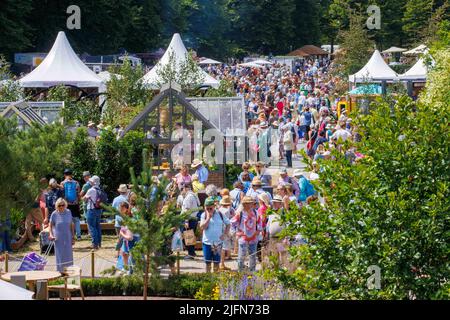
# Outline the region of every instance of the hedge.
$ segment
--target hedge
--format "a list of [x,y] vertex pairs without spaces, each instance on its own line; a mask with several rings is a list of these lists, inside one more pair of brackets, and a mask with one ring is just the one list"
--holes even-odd
[[[204,287],[213,287],[216,282],[216,276],[211,274],[183,274],[170,276],[166,279],[161,279],[158,281],[154,281],[149,284],[148,291],[148,296],[157,296],[183,298],[189,298],[194,299],[197,292]],[[85,296],[139,296],[143,295],[143,280],[134,276],[126,276],[124,277],[102,278],[82,278],[82,285]],[[55,292],[51,292],[49,297],[56,297],[59,295]],[[62,283],[62,280],[49,283],[49,285]],[[80,296],[79,292],[73,292],[71,296]]]

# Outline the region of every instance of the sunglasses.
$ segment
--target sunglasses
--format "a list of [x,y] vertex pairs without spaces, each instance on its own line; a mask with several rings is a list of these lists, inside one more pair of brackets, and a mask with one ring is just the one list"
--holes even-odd
[[65,207],[65,205],[58,205],[58,209],[59,208]]
[[213,210],[216,208],[214,207],[206,207],[206,210],[209,211]]

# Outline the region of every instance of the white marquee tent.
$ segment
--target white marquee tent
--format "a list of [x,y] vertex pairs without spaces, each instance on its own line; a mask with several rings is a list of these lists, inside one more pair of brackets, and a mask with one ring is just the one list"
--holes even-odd
[[382,53],[398,53],[403,52],[408,50],[406,49],[405,49],[393,46],[386,50],[382,51]]
[[[168,48],[163,56],[153,69],[151,69],[143,78],[143,83],[149,87],[153,89],[158,89],[162,81],[159,76],[157,71],[170,63],[170,56],[173,55],[175,60],[175,65],[178,66],[184,62],[187,58],[188,52],[181,38],[180,34],[176,33],[173,36]],[[215,88],[219,88],[219,81],[215,79],[208,74],[204,71],[198,66],[199,70],[203,73],[204,79],[202,85],[205,86],[210,86]]]
[[46,88],[58,85],[70,85],[82,88],[86,88],[95,87],[99,88],[103,86],[103,80],[99,77],[82,62],[73,50],[64,32],[60,31],[49,53],[39,66],[30,73],[18,81],[22,87]]
[[404,80],[426,81],[427,77],[428,69],[423,59],[421,57],[408,71],[401,75],[399,75],[399,79]]
[[376,49],[372,56],[365,66],[355,74],[349,76],[349,82],[379,82],[384,80],[389,81],[395,80],[398,76],[387,64],[383,59],[379,51]]

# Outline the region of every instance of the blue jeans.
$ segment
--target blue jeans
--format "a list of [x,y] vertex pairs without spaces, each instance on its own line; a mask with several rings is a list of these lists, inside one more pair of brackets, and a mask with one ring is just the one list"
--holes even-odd
[[81,237],[81,231],[80,222],[80,218],[78,217],[73,217],[72,220],[73,224],[74,222],[76,237],[79,238]]
[[249,254],[249,270],[253,272],[254,271],[256,270],[256,260],[257,242],[253,243],[239,243],[238,258],[238,271],[242,271],[244,267],[244,261],[247,254]]
[[86,216],[89,232],[91,234],[92,242],[93,246],[100,246],[101,244],[101,227],[100,222],[102,211],[101,209],[88,209]]

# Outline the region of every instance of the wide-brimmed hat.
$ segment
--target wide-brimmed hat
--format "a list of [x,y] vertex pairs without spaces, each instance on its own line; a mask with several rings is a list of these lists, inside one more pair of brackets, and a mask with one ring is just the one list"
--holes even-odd
[[261,186],[262,184],[262,182],[260,178],[258,177],[254,177],[251,184],[255,186]]
[[277,195],[275,195],[272,201],[273,202],[283,202],[283,198],[281,196]]
[[170,164],[168,162],[164,162],[163,164],[162,162],[161,169],[165,170],[170,169]]
[[192,164],[191,167],[191,168],[195,168],[204,163],[199,159],[194,159]]
[[126,184],[121,184],[117,190],[119,193],[123,193],[128,192],[128,189]]
[[91,121],[90,120],[87,126],[89,127],[92,126],[95,126],[95,122]]
[[255,203],[255,201],[252,197],[248,196],[244,196],[243,201],[242,199],[242,204],[251,204]]
[[232,204],[230,196],[223,196],[220,202],[220,205],[230,205]]

